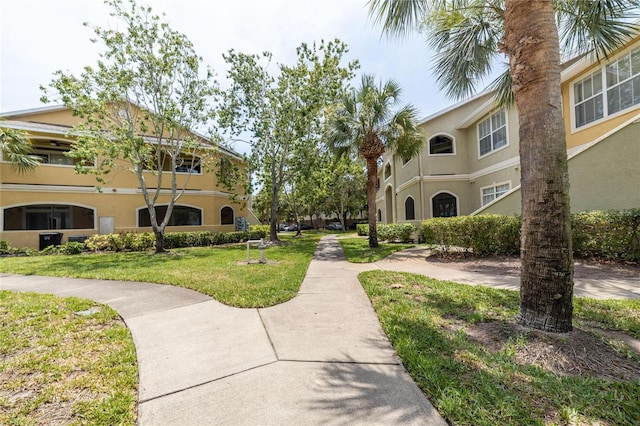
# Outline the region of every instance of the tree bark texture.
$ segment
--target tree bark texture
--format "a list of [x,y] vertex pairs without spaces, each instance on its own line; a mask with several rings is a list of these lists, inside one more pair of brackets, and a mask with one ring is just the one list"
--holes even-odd
[[552,332],[567,332],[572,330],[573,267],[570,221],[569,186],[566,143],[561,101],[560,59],[558,34],[551,0],[505,0],[505,50],[509,57],[513,86],[519,117],[522,211],[521,246],[521,273],[520,306],[516,320],[523,325]]
[[367,186],[368,212],[369,234],[369,247],[374,248],[378,247],[377,230],[376,222],[377,220],[375,200],[376,196],[377,170],[378,169],[377,160],[378,156],[374,157],[366,157],[367,177]]

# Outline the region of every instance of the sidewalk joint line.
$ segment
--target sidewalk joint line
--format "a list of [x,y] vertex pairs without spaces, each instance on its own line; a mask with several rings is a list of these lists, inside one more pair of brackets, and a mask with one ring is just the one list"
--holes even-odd
[[270,335],[263,318],[261,313],[261,309],[256,309],[256,310],[258,314],[259,318],[270,344],[275,356],[277,361],[281,360],[280,359],[278,353]]
[[145,399],[140,399],[137,403],[141,404],[165,397],[180,393],[189,390],[193,389],[209,384],[231,377],[242,374],[246,372],[274,364],[280,361],[277,360],[276,360],[263,364],[258,365],[236,372],[232,373],[203,382],[196,384],[180,389],[175,390],[167,393],[155,396]]
[[356,361],[351,361],[329,360],[308,360],[286,359],[281,359],[278,361],[283,362],[304,363],[327,364],[341,364],[364,365],[389,365],[391,366],[402,365],[401,361],[395,362],[378,362]]

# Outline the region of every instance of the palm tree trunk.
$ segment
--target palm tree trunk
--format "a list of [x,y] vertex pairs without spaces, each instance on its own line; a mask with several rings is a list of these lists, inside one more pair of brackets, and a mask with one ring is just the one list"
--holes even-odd
[[558,36],[551,0],[524,1],[516,0],[507,0],[505,6],[505,50],[509,56],[515,98],[519,115],[522,208],[520,305],[517,321],[526,326],[553,332],[566,332],[572,330],[573,265],[571,239],[568,168],[564,125],[562,115],[560,84],[560,60]]
[[378,156],[374,157],[366,157],[367,177],[367,187],[368,209],[369,237],[369,247],[374,248],[378,247],[376,220],[376,207],[375,203],[376,193],[377,171],[378,168],[377,161]]

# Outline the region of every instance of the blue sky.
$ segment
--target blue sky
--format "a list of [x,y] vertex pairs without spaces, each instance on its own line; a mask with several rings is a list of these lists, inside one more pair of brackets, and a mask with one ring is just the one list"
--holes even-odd
[[[220,2],[208,0],[138,0],[143,4],[150,5],[156,13],[164,13],[172,28],[184,33],[194,43],[196,51],[222,80],[226,70],[221,54],[232,48],[247,53],[259,53],[266,50],[273,53],[274,61],[281,63],[293,63],[295,59],[295,48],[302,43],[339,38],[349,45],[348,59],[359,59],[362,72],[373,73],[380,79],[395,79],[403,89],[403,101],[414,104],[419,110],[421,117],[430,115],[454,103],[438,89],[430,65],[431,55],[423,36],[416,35],[400,40],[381,37],[381,30],[369,16],[366,0],[242,0]],[[107,7],[99,0],[3,0],[0,5],[0,111],[4,112],[41,107],[39,86],[48,84],[57,69],[79,73],[84,65],[94,65],[101,47],[90,42],[92,31],[81,24],[86,21],[103,27],[116,25],[117,21],[109,16]]]

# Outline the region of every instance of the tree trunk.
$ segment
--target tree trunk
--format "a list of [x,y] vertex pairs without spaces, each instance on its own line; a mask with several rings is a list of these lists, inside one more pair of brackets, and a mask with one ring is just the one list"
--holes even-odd
[[160,254],[165,252],[166,251],[164,241],[164,235],[163,231],[158,228],[159,229],[154,229],[155,241],[155,254]]
[[368,209],[369,237],[369,247],[374,248],[378,247],[376,220],[376,210],[375,202],[376,194],[377,172],[378,167],[377,162],[378,155],[374,157],[366,157],[367,177],[367,187]]
[[[279,199],[278,198],[279,190],[274,180],[272,186],[272,200],[270,208],[270,239],[273,243],[279,241],[277,233],[277,212]],[[272,175],[272,180],[274,178]]]
[[516,320],[523,325],[552,332],[567,332],[572,330],[573,264],[571,238],[567,152],[561,102],[560,79],[560,60],[558,34],[551,0],[524,1],[516,0],[507,0],[505,6],[505,50],[509,56],[514,91],[519,117],[522,210],[520,307]]

